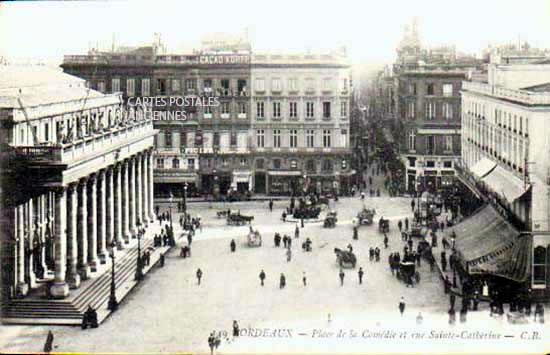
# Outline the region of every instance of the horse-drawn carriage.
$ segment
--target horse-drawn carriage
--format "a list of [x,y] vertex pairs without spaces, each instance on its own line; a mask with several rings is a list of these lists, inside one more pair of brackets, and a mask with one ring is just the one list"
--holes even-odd
[[238,213],[234,214],[229,214],[227,217],[227,221],[228,225],[244,225],[247,223],[251,223],[251,222],[254,218],[254,216],[248,216],[239,214],[241,213]]
[[293,217],[296,219],[314,219],[318,218],[321,211],[322,210],[318,207],[312,206],[305,206],[301,208],[297,208],[294,210]]
[[389,219],[380,218],[379,223],[379,232],[383,233],[387,233],[391,230],[390,229]]
[[323,225],[324,228],[333,228],[336,226],[337,218],[337,212],[335,211],[330,211],[326,216]]
[[409,234],[412,237],[424,238],[428,236],[429,232],[427,227],[425,227],[418,223],[413,223],[411,227],[411,230]]
[[343,268],[355,268],[357,262],[357,258],[353,252],[349,251],[342,250],[338,248],[335,248],[334,251],[336,255],[336,260],[338,265]]
[[402,280],[404,282],[409,285],[413,285],[413,279],[414,283],[418,284],[420,280],[420,275],[418,271],[416,271],[416,264],[412,261],[401,261],[399,264],[396,275],[398,280]]
[[229,209],[227,210],[217,211],[216,214],[217,217],[220,218],[229,216],[231,213]]
[[247,242],[248,246],[253,247],[258,247],[262,245],[262,239],[261,235],[258,230],[252,230],[252,228],[247,237]]
[[363,208],[357,215],[357,221],[358,225],[366,224],[367,225],[371,225],[373,222],[373,218],[376,213],[375,209],[369,209],[365,207],[363,207]]

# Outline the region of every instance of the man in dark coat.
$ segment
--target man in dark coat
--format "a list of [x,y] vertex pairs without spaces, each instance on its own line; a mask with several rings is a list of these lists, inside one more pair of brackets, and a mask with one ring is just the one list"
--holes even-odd
[[198,285],[200,285],[202,276],[203,274],[200,268],[199,268],[196,273],[196,276],[198,281]]
[[285,287],[286,283],[286,279],[283,273],[281,273],[280,280],[280,289],[283,289]]
[[284,248],[287,248],[287,244],[288,244],[287,240],[287,236],[285,234],[282,239],[283,241]]
[[341,286],[343,286],[345,274],[344,275],[343,269],[340,269],[339,278],[340,278]]
[[442,251],[441,254],[441,266],[443,271],[445,272],[446,270],[447,264],[446,255],[445,251]]
[[230,245],[231,252],[235,252],[236,248],[236,244],[234,239],[232,239]]
[[401,297],[400,299],[399,306],[399,310],[402,317],[404,312],[404,311],[406,307],[406,305],[403,297]]
[[451,293],[450,298],[450,305],[451,309],[454,309],[456,300],[456,297],[454,293]]
[[51,330],[47,332],[48,333],[46,341],[44,347],[44,352],[49,353],[50,353],[53,347],[54,336]]
[[299,238],[299,234],[300,234],[299,230],[298,225],[296,225],[295,230],[295,238]]
[[402,230],[402,228],[403,224],[401,220],[399,220],[398,222],[398,226],[400,233]]
[[269,205],[270,213],[273,209],[273,199],[270,199]]
[[261,286],[264,286],[264,281],[266,277],[266,275],[263,269],[262,269],[259,275],[259,277],[261,281]]
[[415,204],[415,202],[414,197],[411,201],[411,208],[412,212],[414,212]]
[[389,241],[388,237],[386,233],[384,233],[384,245],[387,250],[388,246],[388,241]]
[[409,222],[408,218],[405,218],[405,230],[408,231],[409,227]]
[[359,284],[362,284],[362,280],[364,273],[362,267],[360,267],[358,273],[359,280]]
[[354,226],[353,229],[353,238],[354,240],[358,240],[358,230],[357,226]]

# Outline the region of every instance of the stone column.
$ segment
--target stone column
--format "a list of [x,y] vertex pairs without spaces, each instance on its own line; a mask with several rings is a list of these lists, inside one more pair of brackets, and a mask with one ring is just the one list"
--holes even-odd
[[142,211],[142,215],[141,219],[143,223],[147,224],[149,220],[148,201],[148,179],[147,160],[147,156],[148,152],[146,151],[142,156],[140,164],[142,164],[142,190],[143,188],[142,194],[143,198]]
[[40,205],[40,221],[39,219],[40,227],[40,236],[39,234],[41,249],[41,266],[43,270],[43,279],[47,275],[48,267],[46,261],[46,228],[48,221],[49,212],[48,203],[49,191],[48,193],[43,194],[39,197]]
[[68,251],[67,260],[67,274],[66,279],[71,289],[79,288],[80,284],[80,277],[77,271],[78,254],[77,235],[77,218],[78,198],[77,194],[78,190],[76,184],[70,184],[68,191],[69,206],[68,217],[68,224],[67,247]]
[[33,198],[30,198],[27,206],[28,210],[27,219],[26,225],[28,226],[27,230],[28,234],[27,236],[28,240],[28,247],[30,251],[26,260],[28,273],[28,277],[29,287],[33,288],[37,286],[35,273],[33,269],[34,261],[33,249],[35,246],[34,239],[35,235],[34,230],[35,230],[34,215],[34,202]]
[[97,256],[97,244],[98,239],[97,230],[98,223],[97,214],[97,175],[92,175],[90,179],[90,195],[88,201],[89,201],[88,226],[88,264],[92,272],[96,272],[97,270],[98,257]]
[[124,160],[122,164],[122,176],[121,174],[122,182],[122,231],[124,239],[124,243],[128,244],[131,237],[129,226],[129,178],[129,171],[128,160]]
[[138,154],[135,159],[136,173],[136,215],[137,221],[144,223],[142,215],[143,215],[142,210],[143,206],[142,205],[143,200],[142,193],[143,195],[142,177],[141,160],[141,156],[142,155]]
[[17,276],[17,293],[21,296],[26,296],[28,292],[28,286],[25,280],[25,242],[24,219],[24,211],[25,205],[24,203],[16,207],[17,211],[17,249],[18,253]]
[[129,161],[129,225],[130,231],[132,238],[136,238],[137,231],[136,226],[136,213],[135,215],[136,209],[135,207],[136,203],[136,189],[135,178],[136,180],[135,173],[135,160],[132,156]]
[[98,256],[101,264],[106,264],[106,258],[107,252],[106,250],[107,242],[106,238],[107,234],[107,226],[106,222],[107,220],[106,197],[107,193],[106,174],[106,170],[101,170],[98,177],[99,185],[99,219],[98,223],[97,250]]
[[114,197],[115,195],[114,222],[114,240],[119,250],[122,249],[123,234],[122,223],[122,199],[121,176],[121,164],[117,164],[114,169],[114,184],[113,182],[115,192]]
[[149,213],[150,221],[153,222],[155,221],[154,202],[154,192],[153,169],[152,152],[150,149],[147,153],[147,159],[148,165],[147,163],[148,183],[148,193]]
[[82,179],[79,184],[78,188],[79,192],[78,227],[77,236],[78,234],[78,271],[82,281],[89,278],[90,272],[90,268],[88,264],[88,224],[87,179]]
[[114,173],[115,175],[114,167],[110,167],[105,173],[105,177],[106,179],[105,183],[106,187],[106,242],[108,246],[112,245],[114,240],[115,240],[114,223],[115,210],[114,205]]
[[50,294],[55,298],[63,298],[69,295],[69,287],[65,281],[67,261],[67,247],[66,230],[67,226],[66,221],[67,213],[66,209],[67,205],[66,190],[65,186],[55,190],[55,230],[54,234],[55,252],[55,275],[54,282],[50,288]]

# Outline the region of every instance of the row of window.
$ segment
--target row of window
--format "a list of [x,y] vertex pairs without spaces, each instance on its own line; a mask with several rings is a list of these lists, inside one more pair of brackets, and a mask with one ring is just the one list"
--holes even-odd
[[[284,80],[281,78],[272,78],[270,81],[270,88],[272,92],[282,92],[284,89]],[[316,86],[317,82],[315,78],[306,78],[304,81],[304,88],[306,92],[312,92],[316,90]],[[287,81],[287,90],[293,92],[299,91],[299,78],[289,78]],[[268,79],[262,78],[255,78],[255,91],[262,92],[266,91],[266,83],[268,83]],[[328,91],[333,90],[334,81],[333,78],[325,78],[321,80],[323,84],[322,90]],[[342,78],[340,89],[345,92],[348,88],[348,78]]]
[[[298,118],[299,107],[298,106],[298,102],[294,101],[290,101],[288,106],[288,110],[289,118]],[[315,102],[311,101],[307,101],[305,104],[305,118],[315,118]],[[256,101],[256,118],[262,119],[266,117],[265,113],[265,106],[266,106],[264,101]],[[274,101],[272,104],[272,109],[271,113],[273,118],[281,118],[281,101]],[[331,117],[331,101],[326,101],[322,103],[322,117],[327,119]],[[347,102],[343,100],[340,104],[340,117],[347,117],[348,111]]]
[[[453,96],[454,91],[453,88],[453,84],[451,83],[445,83],[441,85],[441,92],[442,96],[449,97]],[[425,87],[426,87],[426,90],[425,95],[437,95],[436,90],[436,85],[433,83],[427,83]],[[409,94],[412,95],[416,95],[418,94],[418,90],[417,85],[416,83],[410,83],[409,86]]]
[[[237,79],[235,87],[232,79],[219,79],[219,83],[218,87],[214,87],[215,79],[204,79],[202,82],[202,87],[205,92],[211,92],[220,96],[235,95],[246,95],[247,85],[247,79]],[[168,85],[170,84],[172,93],[181,91],[181,83],[183,82],[186,91],[196,90],[198,79],[193,78],[189,79],[156,79],[156,94],[165,96],[168,92]],[[136,96],[136,78],[128,78],[126,81],[126,92],[127,96]],[[141,96],[149,96],[151,93],[151,80],[148,78],[141,78]],[[121,78],[113,78],[111,81],[111,92],[117,92],[121,91]],[[105,92],[105,81],[98,81],[97,85],[98,91]]]
[[[164,169],[165,167],[165,159],[163,158],[157,158],[156,163],[156,167],[160,169]],[[175,169],[180,169],[180,159],[176,158],[175,158],[173,159],[172,160],[172,168]],[[194,158],[191,158],[187,159],[187,166],[192,168],[191,169],[195,168],[195,160]]]
[[[435,153],[436,143],[436,139],[434,135],[426,135],[426,149],[429,155]],[[416,135],[414,131],[410,131],[408,137],[408,146],[409,150],[415,151],[417,146]],[[444,151],[449,152],[453,151],[453,137],[450,135],[446,135],[444,138]]]
[[[442,117],[447,120],[452,120],[454,113],[453,108],[453,104],[449,102],[437,103],[439,102],[429,101],[425,103],[425,116],[426,120],[435,120],[438,111]],[[416,101],[409,101],[407,108],[407,119],[415,119],[416,113]]]
[[[527,136],[528,134],[529,117],[525,117],[505,111],[499,109],[495,109],[492,117],[492,124],[496,126],[504,128],[519,134]],[[486,110],[484,105],[474,102],[470,102],[467,106],[467,113],[470,117],[467,118],[471,119],[474,117],[482,119],[486,119],[485,112]]]
[[[322,148],[328,148],[332,147],[332,130],[328,129],[324,129],[322,132]],[[315,140],[315,130],[311,129],[305,129],[306,147],[309,148],[314,148],[316,143]],[[298,129],[291,129],[289,132],[289,148],[298,148]],[[258,129],[256,132],[256,146],[260,148],[265,148],[265,129]],[[273,148],[281,148],[281,129],[273,129]],[[345,147],[345,142],[347,138],[348,131],[345,129],[340,130],[342,142]]]

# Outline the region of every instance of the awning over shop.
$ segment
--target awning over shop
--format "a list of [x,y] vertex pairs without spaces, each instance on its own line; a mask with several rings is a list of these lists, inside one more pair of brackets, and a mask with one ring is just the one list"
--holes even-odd
[[302,175],[301,171],[268,171],[268,175],[275,176],[300,176]]
[[243,182],[248,183],[252,173],[251,171],[233,171],[233,181],[236,182]]
[[490,189],[499,194],[503,195],[509,202],[513,202],[520,197],[527,191],[524,187],[524,183],[518,178],[504,169],[499,166],[497,166],[486,176],[482,180],[488,185]]
[[490,172],[495,168],[497,164],[493,161],[485,157],[472,166],[472,168],[470,169],[474,176],[478,178],[482,178]]
[[[531,237],[527,235],[522,235],[511,225],[490,205],[485,205],[473,215],[452,228],[456,234],[455,247],[462,262],[470,274],[490,274],[510,279],[519,282],[524,282],[528,278],[531,261]],[[449,229],[446,234],[450,236],[451,232]]]

